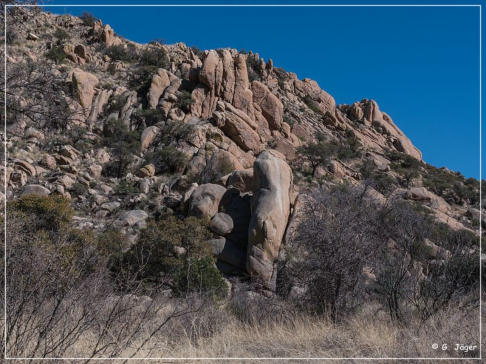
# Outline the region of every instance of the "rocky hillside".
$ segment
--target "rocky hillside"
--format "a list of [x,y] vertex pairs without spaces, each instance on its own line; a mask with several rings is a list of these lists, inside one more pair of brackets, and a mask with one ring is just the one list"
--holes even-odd
[[[278,256],[291,231],[287,226],[302,216],[308,189],[318,185],[368,185],[367,193],[374,201],[405,200],[455,230],[468,230],[476,234],[479,221],[479,182],[443,168],[436,168],[424,162],[420,152],[374,100],[365,99],[350,105],[337,105],[332,97],[311,79],[299,80],[295,74],[276,67],[271,59],[265,61],[257,53],[238,51],[234,49],[199,50],[180,43],[169,45],[156,41],[140,45],[118,36],[111,27],[88,15],[76,17],[15,8],[13,21],[7,35],[8,49],[7,171],[7,199],[12,200],[24,195],[60,195],[69,199],[76,213],[72,220],[73,227],[101,231],[114,227],[125,235],[125,252],[136,243],[149,222],[162,216],[194,216],[206,220],[212,233],[208,240],[220,271],[229,276],[251,277],[269,292],[275,291]],[[448,256],[434,242],[429,242],[435,259]]]

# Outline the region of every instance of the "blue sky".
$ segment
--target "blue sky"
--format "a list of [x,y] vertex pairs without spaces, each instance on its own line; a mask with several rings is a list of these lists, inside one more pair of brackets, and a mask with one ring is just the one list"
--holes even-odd
[[[76,7],[72,8],[49,8],[51,12],[79,14],[88,11],[113,27],[117,33],[129,39],[144,43],[156,38],[163,38],[167,43],[184,42],[202,49],[229,47],[257,52],[266,59],[272,58],[275,65],[296,73],[301,78],[308,77],[315,80],[340,103],[351,103],[366,98],[376,99],[383,111],[387,112],[412,141],[423,153],[424,160],[438,167],[443,166],[459,171],[467,177],[479,178],[479,7],[354,7],[292,8],[219,7],[203,8],[188,7],[128,8]],[[80,2],[53,0],[49,4],[79,4]],[[100,3],[86,0],[82,4]],[[128,3],[106,1],[103,3]]]

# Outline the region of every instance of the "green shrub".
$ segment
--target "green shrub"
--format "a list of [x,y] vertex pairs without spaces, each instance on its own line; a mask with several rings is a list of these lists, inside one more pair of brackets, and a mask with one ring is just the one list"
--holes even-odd
[[150,88],[151,83],[153,75],[156,71],[156,68],[149,66],[141,66],[133,70],[130,75],[128,81],[128,87],[131,89],[136,91],[138,96],[144,100],[144,107],[146,107],[148,102],[146,96]]
[[181,90],[179,97],[178,96],[177,106],[182,109],[182,110],[187,112],[190,110],[190,106],[192,105],[194,101],[193,101],[191,92],[187,91],[188,90],[183,90],[182,92]]
[[286,115],[283,116],[283,121],[288,124],[289,124],[292,129],[293,125],[297,122],[295,120],[290,117]]
[[27,195],[13,201],[8,204],[8,212],[24,218],[30,229],[39,230],[45,230],[50,231],[55,230],[59,230],[68,224],[74,212],[70,205],[69,200],[59,195],[42,196],[34,195]]
[[225,286],[221,274],[214,266],[214,260],[210,247],[206,242],[211,236],[206,221],[193,217],[188,217],[183,220],[172,216],[168,216],[160,221],[149,220],[146,228],[142,230],[138,242],[125,254],[117,269],[128,269],[136,272],[139,279],[149,284],[158,284],[165,283],[172,287],[177,295],[182,295],[194,291],[219,296],[225,292]]
[[259,81],[261,80],[261,76],[260,71],[259,62],[254,55],[248,55],[246,58],[247,70],[248,74],[248,78],[250,82],[255,81],[255,80]]
[[221,273],[215,265],[214,259],[209,256],[201,258],[191,258],[186,261],[181,269],[178,271],[176,279],[176,291],[180,296],[188,292],[198,292],[201,294],[209,294],[216,299],[221,299],[226,296],[228,288],[226,283]]
[[316,113],[321,114],[322,112],[319,107],[316,101],[313,100],[310,96],[306,95],[303,100],[304,102],[308,107],[310,109]]
[[104,112],[105,116],[108,116],[113,113],[119,113],[125,105],[127,100],[127,99],[126,95],[121,94],[114,97],[111,100],[107,107],[106,107]]
[[115,188],[114,193],[120,195],[127,195],[134,194],[139,192],[139,188],[137,186],[135,182],[124,180],[122,180]]
[[7,29],[6,36],[6,43],[9,45],[11,45],[19,41],[20,38],[18,32],[11,29]]
[[354,135],[347,135],[345,142],[341,143],[334,141],[327,141],[326,136],[319,133],[316,137],[319,140],[315,143],[312,142],[298,148],[297,153],[299,157],[296,161],[297,165],[302,165],[302,161],[308,162],[311,167],[311,174],[313,175],[317,167],[321,166],[322,167],[326,166],[332,158],[336,157],[341,160],[346,160],[359,157],[362,154],[360,149],[361,145],[358,140]]
[[181,121],[168,120],[168,121],[164,126],[162,132],[162,140],[165,145],[168,145],[174,141],[185,140],[191,135],[194,131],[195,126],[193,124],[185,123]]
[[333,156],[336,154],[336,149],[334,145],[323,141],[319,141],[316,143],[309,143],[298,148],[297,153],[299,157],[296,161],[297,165],[302,165],[302,160],[308,162],[311,168],[310,174],[314,175],[316,169],[320,166],[324,166],[328,164]]
[[113,45],[105,49],[105,54],[109,56],[112,60],[116,61],[120,61],[130,63],[137,62],[138,56],[135,46],[130,43],[126,45],[121,44],[117,45]]
[[444,169],[440,169],[426,164],[423,179],[424,186],[433,192],[442,197],[449,203],[453,203],[460,204],[464,201],[472,205],[477,206],[479,203],[479,181],[472,178],[466,179],[459,172],[451,172]]
[[361,143],[352,131],[348,130],[346,133],[346,138],[344,143],[340,143],[336,144],[336,149],[337,158],[341,160],[347,160],[360,157],[362,153],[361,152]]
[[55,46],[45,53],[45,57],[51,60],[57,64],[63,63],[66,59],[66,55],[62,47],[63,46]]
[[163,146],[163,147],[153,152],[148,152],[146,156],[146,163],[151,163],[155,166],[157,173],[182,173],[187,165],[187,156],[176,148],[172,146]]
[[144,49],[141,54],[140,59],[140,64],[146,66],[150,66],[158,68],[167,68],[169,64],[169,59],[166,52],[163,48],[159,47],[149,47],[151,48]]
[[75,196],[82,196],[87,195],[88,189],[88,187],[84,184],[77,182],[72,187],[72,192],[73,192]]
[[147,126],[151,126],[165,119],[163,112],[159,109],[139,109],[134,112],[133,117],[136,119],[140,122],[144,121],[146,125]]
[[84,25],[89,26],[93,26],[98,19],[90,13],[88,12],[84,12],[80,17],[80,18],[83,22]]
[[71,38],[70,34],[64,30],[58,27],[55,32],[54,35],[54,37],[58,39],[58,40],[62,42],[63,41],[67,40]]
[[107,122],[106,122],[103,128],[103,145],[111,148],[113,155],[115,159],[111,162],[104,165],[103,168],[103,174],[107,176],[114,176],[119,178],[127,172],[127,168],[133,160],[134,155],[140,150],[140,133],[137,131],[131,131],[121,120],[113,119]]
[[162,38],[157,38],[152,40],[147,44],[154,45],[163,45],[165,44],[165,40]]

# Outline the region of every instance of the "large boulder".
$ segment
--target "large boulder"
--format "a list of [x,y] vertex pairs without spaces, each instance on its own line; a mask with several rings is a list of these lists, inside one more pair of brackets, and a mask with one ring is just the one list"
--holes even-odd
[[141,137],[141,149],[144,150],[148,148],[152,143],[159,132],[161,130],[156,126],[150,126],[143,130]]
[[410,200],[419,201],[423,202],[427,204],[432,208],[441,212],[445,213],[449,212],[451,208],[449,204],[441,197],[436,195],[428,190],[424,187],[412,187],[405,193],[405,197]]
[[95,88],[99,81],[97,77],[87,72],[85,72],[80,69],[75,69],[72,74],[72,78],[73,92],[76,99],[85,110],[89,111],[91,108],[91,106],[95,92]]
[[170,85],[170,80],[166,70],[161,68],[160,68],[154,76],[153,76],[150,87],[147,97],[148,97],[148,102],[151,109],[155,109],[159,101],[160,97],[168,86]]
[[220,185],[212,184],[208,183],[196,187],[191,196],[188,202],[188,211],[189,215],[205,218],[211,218],[218,212],[219,204],[222,198],[226,191],[226,188]]
[[211,158],[202,172],[201,179],[202,177],[202,182],[212,182],[216,181],[222,177],[234,171],[242,168],[241,164],[237,157],[232,154],[231,153],[221,149],[217,149],[213,154]]
[[232,217],[224,212],[220,212],[213,216],[213,217],[209,225],[210,229],[215,233],[219,235],[226,235],[230,233],[233,229],[234,226]]
[[32,185],[26,185],[23,190],[22,195],[22,196],[34,194],[35,195],[44,196],[48,196],[50,193],[49,189],[46,188],[40,185],[34,184],[30,184]]
[[269,289],[275,289],[274,263],[278,257],[279,251],[286,227],[290,212],[290,198],[292,186],[292,172],[283,155],[273,150],[266,150],[259,155],[254,164],[254,174],[256,191],[252,199],[251,212],[251,218],[249,226],[248,249],[247,270],[250,275],[255,276]]
[[132,210],[128,211],[124,211],[119,215],[118,222],[120,225],[125,226],[125,225],[132,226],[138,224],[142,224],[143,225],[145,221],[148,217],[148,215],[145,211],[141,210]]

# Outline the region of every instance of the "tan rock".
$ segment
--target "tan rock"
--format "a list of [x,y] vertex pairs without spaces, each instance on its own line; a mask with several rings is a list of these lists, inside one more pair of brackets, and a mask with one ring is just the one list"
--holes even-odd
[[76,160],[79,156],[80,152],[76,149],[70,145],[65,145],[61,147],[60,154],[72,160]]
[[102,35],[102,39],[104,43],[105,41],[106,46],[110,46],[120,44],[120,39],[115,36],[115,33],[111,26],[107,24],[103,29]]
[[24,135],[27,138],[34,138],[39,140],[40,141],[44,140],[45,137],[43,133],[40,131],[32,127],[30,127],[25,130]]
[[23,190],[22,195],[22,196],[34,194],[35,195],[44,196],[48,196],[50,193],[49,189],[46,188],[40,185],[34,184],[30,185],[26,185]]
[[249,88],[249,84],[247,67],[246,62],[246,56],[242,54],[238,54],[234,60],[235,68],[235,88],[233,98],[232,105],[239,109],[243,111],[252,119],[254,119],[253,98],[252,92]]
[[73,164],[73,160],[63,155],[55,154],[54,157],[56,161],[56,163],[60,166],[68,166],[72,164]]
[[53,156],[46,154],[41,158],[40,164],[46,167],[51,170],[52,170],[56,169],[57,163],[56,164],[56,160]]
[[108,152],[105,149],[101,148],[96,151],[95,157],[98,163],[102,164],[106,163],[110,160],[110,156]]
[[252,210],[249,228],[248,254],[247,269],[250,275],[259,277],[270,290],[275,288],[273,265],[278,256],[281,244],[285,231],[290,212],[290,197],[292,186],[292,172],[283,155],[273,150],[266,150],[259,155],[254,164],[255,185],[256,191],[252,199]]
[[203,62],[202,68],[199,74],[199,81],[204,85],[208,86],[209,90],[213,91],[215,95],[219,95],[223,77],[223,63],[218,54],[215,50],[210,50]]
[[72,76],[73,91],[76,99],[85,110],[86,113],[90,111],[93,98],[95,92],[95,88],[99,81],[97,77],[87,72],[82,71],[81,69],[74,69]]
[[157,72],[153,77],[147,97],[148,97],[149,105],[150,109],[155,109],[157,106],[160,98],[166,88],[170,85],[170,81],[168,73],[165,69],[160,68]]
[[218,212],[220,213],[215,214],[211,220],[209,226],[211,230],[215,233],[219,235],[224,235],[222,236],[229,234],[233,230],[234,226],[233,220],[230,215],[227,214],[223,212]]
[[29,32],[27,36],[27,40],[31,40],[36,41],[39,39],[39,36],[38,36],[33,33]]
[[306,78],[301,81],[297,79],[294,80],[294,86],[296,90],[301,92],[303,96],[307,96],[316,102],[319,109],[324,113],[328,111],[332,114],[334,114],[334,110],[336,105],[333,97],[326,92],[322,90],[319,86],[316,81]]
[[437,245],[433,242],[428,239],[424,239],[424,245],[425,247],[424,252],[426,256],[426,258],[431,259],[438,259],[445,260],[450,258],[452,254],[451,253],[451,252]]
[[146,165],[140,169],[138,175],[141,177],[151,177],[155,175],[155,167],[153,164],[149,164],[147,165]]
[[90,165],[89,168],[90,173],[93,178],[99,178],[101,175],[102,170],[102,166],[101,166],[97,164],[92,164],[94,165]]
[[228,188],[231,187],[237,188],[240,192],[244,193],[249,192],[254,192],[255,188],[254,177],[253,172],[253,168],[248,168],[250,169],[238,170],[231,173],[226,182],[226,185]]
[[232,154],[224,150],[218,149],[213,154],[211,158],[202,172],[201,178],[204,183],[217,181],[220,178],[236,170],[243,168],[238,159]]
[[57,182],[69,190],[74,184],[76,182],[72,178],[67,175],[64,175],[59,178],[58,178]]
[[235,69],[233,57],[230,52],[225,48],[222,53],[223,72],[222,87],[222,96],[224,100],[230,103],[232,102],[234,93],[235,83]]
[[438,210],[444,213],[449,212],[451,208],[449,204],[441,197],[436,195],[428,190],[424,187],[412,187],[407,191],[406,196],[409,200],[422,201],[426,203],[435,210]]
[[259,153],[262,149],[259,136],[250,126],[245,120],[238,115],[223,107],[219,103],[218,110],[214,112],[214,117],[218,125],[223,132],[236,143],[239,147],[245,151],[251,150],[255,153]]
[[141,148],[142,150],[146,150],[152,143],[159,132],[161,130],[157,127],[155,126],[151,126],[143,130],[141,137]]
[[28,175],[26,176],[35,176],[36,174],[36,170],[34,166],[28,162],[24,160],[16,160],[15,163],[15,168],[17,168],[23,171]]
[[92,106],[91,112],[88,118],[88,122],[91,128],[93,127],[97,120],[99,115],[103,112],[103,108],[107,103],[110,97],[113,92],[112,90],[103,90],[99,93],[98,93],[93,104],[93,108]]
[[281,128],[283,119],[283,105],[281,101],[262,83],[258,81],[253,81],[251,86],[253,95],[253,102],[257,104],[261,107],[262,113],[269,125],[271,129],[278,130]]
[[226,188],[222,186],[214,184],[204,184],[195,188],[188,202],[188,211],[189,215],[200,217],[212,218],[218,211],[219,204],[223,196],[226,192]]

